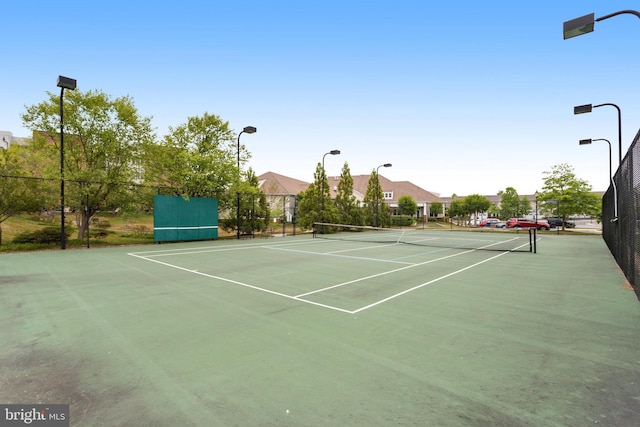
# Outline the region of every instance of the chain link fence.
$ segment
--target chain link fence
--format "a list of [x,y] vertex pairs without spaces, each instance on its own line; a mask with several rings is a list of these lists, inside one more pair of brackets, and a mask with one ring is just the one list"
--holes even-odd
[[630,147],[619,168],[614,175],[612,183],[603,198],[602,208],[603,230],[603,237],[612,254],[634,289],[638,298],[640,299],[640,218],[638,214],[640,210],[640,130],[636,135]]

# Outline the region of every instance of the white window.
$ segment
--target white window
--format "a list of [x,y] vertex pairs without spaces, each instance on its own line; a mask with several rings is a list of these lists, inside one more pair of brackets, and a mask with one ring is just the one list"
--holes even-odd
[[393,192],[384,192],[383,195],[384,199],[393,199]]

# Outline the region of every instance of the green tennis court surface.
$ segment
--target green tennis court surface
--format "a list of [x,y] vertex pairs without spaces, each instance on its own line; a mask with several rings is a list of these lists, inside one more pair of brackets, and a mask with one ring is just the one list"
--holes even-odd
[[72,426],[268,426],[403,425],[464,426],[636,426],[640,419],[640,305],[599,236],[559,236],[540,232],[537,254],[316,239],[306,236],[0,255],[0,403],[70,403]]

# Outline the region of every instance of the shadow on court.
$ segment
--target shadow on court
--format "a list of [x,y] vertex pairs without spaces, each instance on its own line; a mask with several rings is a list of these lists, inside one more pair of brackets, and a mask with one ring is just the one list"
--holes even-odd
[[453,426],[636,426],[640,421],[640,304],[599,236],[541,234],[536,254],[471,251],[348,242],[329,242],[305,236],[237,241],[220,241],[0,255],[0,403],[68,403],[71,407],[71,425],[76,426],[257,426],[414,425]]

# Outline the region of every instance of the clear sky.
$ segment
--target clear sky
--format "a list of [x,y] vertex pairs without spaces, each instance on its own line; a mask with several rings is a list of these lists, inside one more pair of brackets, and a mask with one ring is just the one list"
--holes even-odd
[[366,174],[385,162],[394,166],[379,172],[388,179],[411,182],[441,195],[495,194],[511,185],[521,194],[531,194],[543,187],[543,172],[560,163],[570,163],[577,175],[602,192],[609,186],[607,142],[578,147],[580,138],[604,138],[611,141],[614,173],[618,164],[617,111],[612,107],[597,108],[590,114],[573,116],[573,105],[615,103],[622,109],[623,156],[638,130],[640,106],[637,84],[640,19],[624,14],[595,24],[595,32],[565,41],[562,36],[562,22],[593,12],[599,17],[622,9],[640,9],[640,3],[629,0],[449,1],[417,0],[380,1],[338,0],[308,1],[217,0],[173,2],[25,0],[2,4],[2,94],[0,104],[0,129],[18,136],[29,136],[20,118],[26,107],[46,100],[46,91],[57,93],[56,81],[58,74],[77,79],[79,90],[101,90],[113,97],[131,95],[140,114],[151,118],[159,136],[193,116],[216,113],[239,133],[245,125],[257,126],[258,133],[240,137],[253,156],[248,164],[259,174],[271,171],[309,182],[324,153],[338,148],[343,154],[324,158],[327,175],[338,175],[346,161],[353,175]]

